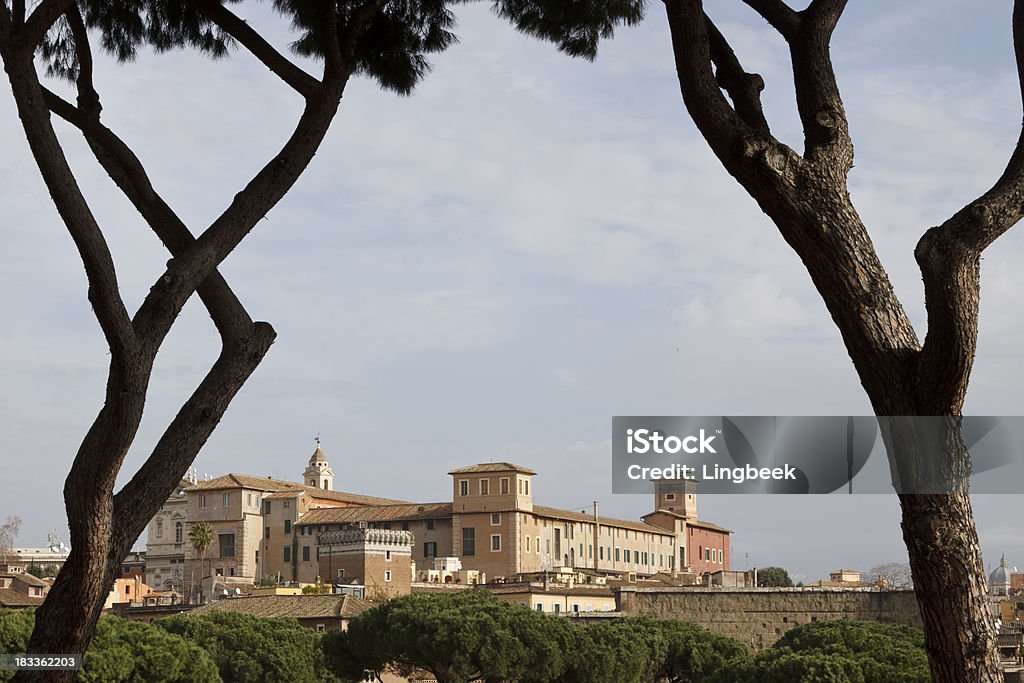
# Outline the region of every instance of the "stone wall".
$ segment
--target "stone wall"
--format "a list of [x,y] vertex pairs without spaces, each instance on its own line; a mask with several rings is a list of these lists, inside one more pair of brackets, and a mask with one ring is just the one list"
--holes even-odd
[[922,628],[923,624],[913,591],[854,588],[843,589],[833,588],[644,588],[627,586],[617,590],[617,607],[623,616],[644,616],[679,619],[696,623],[712,631],[733,637],[755,650],[771,647],[788,629],[811,622],[843,619],[902,624]]

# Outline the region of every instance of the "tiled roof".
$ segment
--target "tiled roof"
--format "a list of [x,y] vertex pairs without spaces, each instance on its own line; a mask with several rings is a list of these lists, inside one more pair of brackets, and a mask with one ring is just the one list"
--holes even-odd
[[423,504],[410,504],[340,508],[323,508],[310,510],[299,519],[295,524],[329,524],[359,522],[379,522],[447,518],[452,516],[452,503],[425,503]]
[[43,598],[27,596],[12,589],[0,588],[0,607],[17,607],[38,606],[43,602]]
[[298,492],[304,492],[314,498],[368,505],[381,505],[401,503],[407,502],[397,500],[339,491],[331,491],[296,483],[235,473],[230,473],[211,480],[200,482],[185,490],[192,492],[241,488],[252,489],[267,492],[293,491]]
[[45,587],[49,585],[41,579],[31,574],[23,572],[5,572],[0,574],[0,578],[12,578],[28,585],[36,587]]
[[484,463],[473,465],[451,470],[448,474],[452,475],[459,474],[483,473],[496,472],[516,472],[533,475],[537,473],[525,467],[506,462],[497,462],[495,463]]
[[660,509],[655,512],[643,516],[644,520],[657,514],[667,515],[679,519],[686,520],[686,525],[727,533],[734,533],[733,531],[715,524],[707,522],[683,515],[669,510]]
[[[549,518],[588,523],[593,523],[595,518],[591,515],[535,504],[532,509],[535,515]],[[598,520],[601,525],[659,534],[667,536],[675,536],[672,532],[659,527],[640,522],[604,517],[599,517]]]
[[730,534],[735,532],[724,527],[708,522],[700,520],[692,520],[686,522],[687,526],[691,526]]
[[254,616],[268,618],[334,618],[351,619],[370,607],[367,601],[349,595],[264,595],[223,599],[191,610],[191,614],[206,614],[218,611],[227,611],[248,614]]

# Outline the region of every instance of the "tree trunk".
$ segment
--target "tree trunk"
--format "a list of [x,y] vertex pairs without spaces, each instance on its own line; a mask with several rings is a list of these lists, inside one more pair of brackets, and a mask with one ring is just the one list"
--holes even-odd
[[989,610],[982,558],[969,497],[965,492],[945,495],[927,494],[900,494],[903,534],[909,555],[917,598],[923,620],[932,678],[938,682],[1001,682],[1003,678],[992,634],[996,631],[993,618]]

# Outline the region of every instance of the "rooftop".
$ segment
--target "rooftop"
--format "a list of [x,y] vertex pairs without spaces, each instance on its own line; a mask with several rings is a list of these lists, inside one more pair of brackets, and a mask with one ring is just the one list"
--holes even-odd
[[484,463],[458,468],[450,471],[448,475],[497,472],[518,472],[535,476],[536,472],[525,467],[506,462],[493,462],[491,463]]
[[[536,516],[577,522],[594,523],[594,516],[586,513],[576,512],[534,504],[533,511]],[[659,534],[665,536],[674,536],[674,534],[666,529],[645,523],[598,516],[598,523],[602,525]]]
[[370,607],[367,601],[348,595],[262,595],[223,599],[197,608],[190,613],[201,615],[219,611],[228,611],[266,618],[330,618],[351,619]]
[[421,504],[408,504],[339,508],[325,508],[310,510],[298,520],[296,524],[330,524],[360,522],[384,522],[444,518],[450,518],[452,514],[452,503],[425,503]]
[[298,483],[234,473],[230,473],[211,480],[200,482],[186,489],[190,492],[196,492],[239,488],[250,489],[267,492],[281,492],[285,491],[304,492],[314,498],[367,505],[381,505],[401,503],[407,502],[397,500],[339,491],[332,491],[304,485]]
[[43,602],[43,598],[27,596],[12,589],[0,588],[0,607],[21,607],[38,606]]

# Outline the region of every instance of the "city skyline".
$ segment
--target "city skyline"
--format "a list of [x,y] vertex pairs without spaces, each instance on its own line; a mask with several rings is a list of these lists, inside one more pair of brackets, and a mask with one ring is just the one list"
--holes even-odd
[[[590,65],[514,32],[479,4],[458,10],[461,44],[434,59],[435,70],[409,98],[399,98],[360,78],[350,84],[336,125],[307,175],[226,262],[223,272],[255,317],[273,322],[280,337],[196,461],[197,470],[215,477],[232,471],[297,481],[318,433],[336,471],[335,489],[403,499],[425,486],[445,501],[448,469],[489,460],[508,460],[537,470],[537,500],[578,510],[598,499],[603,513],[632,520],[649,511],[644,496],[612,496],[610,431],[612,415],[867,414],[870,410],[841,342],[799,262],[764,216],[718,165],[682,110],[664,21],[655,5],[640,27],[620,30]],[[1002,169],[1018,133],[1019,107],[1007,8],[916,2],[896,8],[851,7],[832,44],[858,155],[852,179],[855,200],[912,318],[923,332],[923,305],[912,248],[921,233],[986,188]],[[0,103],[8,247],[0,257],[6,325],[0,365],[8,390],[0,403],[6,417],[0,444],[7,453],[0,514],[24,518],[19,546],[40,546],[50,528],[64,529],[61,488],[74,452],[102,399],[107,353],[88,306],[80,264],[38,178],[6,93]],[[104,114],[152,166],[155,182],[181,205],[192,227],[219,210],[283,137],[298,110],[298,99],[269,84],[261,66],[239,54],[219,62],[178,52],[103,71]],[[845,565],[860,568],[905,558],[895,497],[703,497],[700,514],[733,530],[733,567],[781,565],[812,580]],[[1017,227],[985,253],[979,353],[967,408],[972,414],[1021,415],[1018,306],[1024,278],[1012,258],[1024,242]],[[120,483],[124,482],[220,347],[200,305],[190,302],[160,359],[146,418]],[[129,304],[138,303],[167,257],[75,139],[69,153],[110,237]],[[766,75],[765,108],[783,140],[799,140],[783,45],[754,14],[737,7],[719,22],[754,69]],[[1021,496],[985,496],[975,502],[986,567],[1024,561],[1024,537],[1008,518]],[[264,8],[251,15],[282,46],[283,25]],[[221,120],[222,102],[252,111],[244,120]]]

